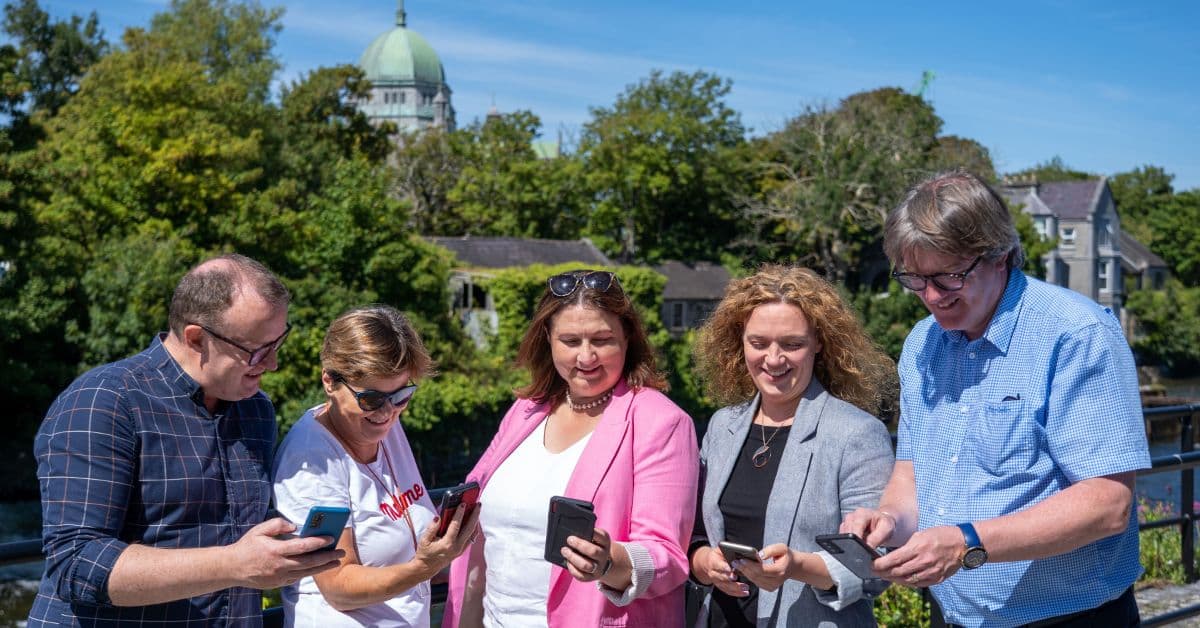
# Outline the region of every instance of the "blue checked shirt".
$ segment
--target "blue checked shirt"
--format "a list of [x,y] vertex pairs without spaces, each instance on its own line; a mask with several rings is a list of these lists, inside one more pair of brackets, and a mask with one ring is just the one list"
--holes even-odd
[[131,543],[160,548],[197,548],[231,544],[266,517],[270,497],[269,466],[276,431],[273,406],[263,393],[235,403],[221,403],[214,415],[206,410],[199,385],[181,370],[157,338],[146,351],[124,360],[99,367],[76,379],[53,403],[34,441],[42,503],[45,570],[29,619],[28,626],[261,626],[261,590],[239,587],[158,605],[135,607],[113,607],[107,592],[108,580],[119,554]]
[[[945,331],[930,317],[917,324],[906,341],[899,365],[902,393],[897,458],[914,463],[920,529],[985,520],[1026,509],[1081,480],[1150,467],[1133,356],[1115,318],[1106,310],[1080,294],[1027,277],[1014,269],[985,335],[972,342],[960,331]],[[969,626],[1014,626],[1095,607],[1122,594],[1140,575],[1136,510],[1132,508],[1126,531],[1058,556],[1037,560],[987,564],[975,570],[961,570],[932,590],[949,622]]]

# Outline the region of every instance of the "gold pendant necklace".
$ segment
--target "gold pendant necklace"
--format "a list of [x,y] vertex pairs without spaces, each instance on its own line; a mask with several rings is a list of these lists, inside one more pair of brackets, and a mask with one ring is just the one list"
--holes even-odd
[[783,427],[783,425],[776,426],[769,439],[766,435],[764,424],[760,424],[762,445],[756,449],[752,456],[752,463],[755,468],[761,468],[767,464],[770,458],[770,449],[769,444]]

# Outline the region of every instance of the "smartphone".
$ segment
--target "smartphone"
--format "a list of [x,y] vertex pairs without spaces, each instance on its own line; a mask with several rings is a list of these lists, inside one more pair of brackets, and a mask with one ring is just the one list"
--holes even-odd
[[458,508],[462,506],[468,508],[464,513],[464,521],[469,517],[477,504],[480,492],[480,488],[477,482],[470,481],[448,489],[442,496],[439,514],[439,521],[437,536],[441,538],[446,532],[450,522],[454,517]]
[[879,578],[871,572],[874,559],[883,555],[882,551],[872,548],[858,535],[851,533],[830,534],[818,535],[814,538],[818,546],[825,550],[857,576],[865,580]]
[[351,511],[344,507],[322,506],[312,506],[299,533],[299,537],[322,536],[330,536],[334,538],[330,544],[315,551],[334,549],[341,536]]
[[544,559],[566,569],[566,560],[561,553],[561,549],[567,546],[566,540],[570,536],[576,536],[589,541],[593,537],[596,518],[592,502],[557,496],[550,498],[546,542],[544,552]]
[[750,560],[756,562],[760,561],[757,549],[751,546],[724,541],[719,542],[719,548],[724,557],[727,562],[731,563],[735,560],[740,559]]

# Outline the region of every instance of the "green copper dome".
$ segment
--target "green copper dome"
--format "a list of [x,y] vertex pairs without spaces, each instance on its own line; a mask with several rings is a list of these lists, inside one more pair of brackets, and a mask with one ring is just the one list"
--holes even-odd
[[368,80],[377,85],[404,83],[425,83],[439,85],[445,82],[442,64],[435,51],[421,35],[406,28],[403,1],[397,13],[397,26],[376,38],[360,57],[359,65]]

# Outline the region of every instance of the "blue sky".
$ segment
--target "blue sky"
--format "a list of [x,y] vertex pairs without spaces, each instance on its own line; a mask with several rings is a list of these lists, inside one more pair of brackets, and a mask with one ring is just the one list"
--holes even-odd
[[[1057,0],[1001,3],[925,2],[915,9],[896,2],[807,2],[802,0],[661,2],[614,0],[606,3],[534,0],[407,0],[408,27],[422,34],[440,54],[461,125],[485,114],[493,101],[500,110],[530,109],[541,117],[548,137],[562,131],[569,139],[589,117],[589,106],[610,106],[625,86],[647,76],[652,69],[710,71],[734,81],[728,102],[757,135],[777,128],[808,105],[831,104],[854,92],[887,86],[915,89],[926,69],[936,74],[927,95],[945,123],[943,132],[973,138],[989,148],[999,172],[1019,170],[1058,155],[1071,167],[1108,175],[1152,163],[1174,174],[1176,190],[1200,187],[1200,1],[1132,2]],[[395,25],[395,0],[268,0],[262,4],[287,8],[276,50],[285,68],[280,79],[288,82],[317,67],[355,61],[373,38]],[[116,41],[127,26],[146,26],[153,14],[168,7],[166,0],[40,0],[55,17],[96,10],[109,39]]]

